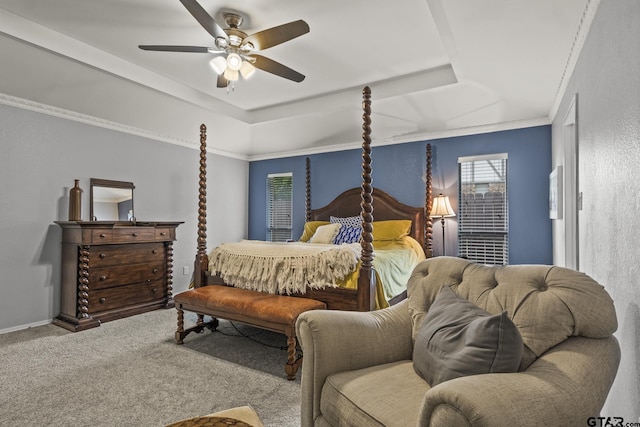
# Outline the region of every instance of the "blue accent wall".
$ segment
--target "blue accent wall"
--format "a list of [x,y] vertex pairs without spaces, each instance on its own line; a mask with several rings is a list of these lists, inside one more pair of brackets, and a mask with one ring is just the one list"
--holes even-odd
[[[509,264],[552,264],[552,230],[548,212],[548,178],[551,168],[551,126],[539,126],[528,128],[431,140],[433,194],[442,193],[449,196],[453,208],[457,213],[457,157],[501,153],[508,153],[509,247]],[[426,141],[372,147],[372,166],[373,186],[391,194],[401,202],[414,206],[423,206],[425,197]],[[305,156],[285,158],[251,162],[249,166],[249,238],[263,240],[266,236],[266,178],[269,173],[293,172],[293,239],[298,238],[302,233],[305,216]],[[312,209],[324,206],[344,190],[361,186],[361,149],[311,155],[311,177]],[[446,219],[446,241],[447,255],[455,255],[457,251],[457,218]],[[434,255],[442,255],[442,225],[437,221],[434,225]],[[375,195],[374,191],[374,216],[375,220]]]

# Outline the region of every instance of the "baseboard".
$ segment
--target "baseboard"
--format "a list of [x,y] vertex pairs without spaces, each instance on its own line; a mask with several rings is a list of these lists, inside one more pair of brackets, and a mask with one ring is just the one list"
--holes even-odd
[[34,327],[43,326],[52,323],[52,319],[48,319],[50,320],[47,320],[16,326],[4,329],[0,329],[0,335],[7,333],[13,332]]

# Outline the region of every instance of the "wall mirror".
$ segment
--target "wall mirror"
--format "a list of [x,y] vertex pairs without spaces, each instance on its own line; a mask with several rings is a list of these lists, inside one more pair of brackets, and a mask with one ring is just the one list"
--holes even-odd
[[135,187],[132,182],[119,181],[91,178],[90,181],[90,217],[92,221],[135,221],[133,199],[133,191]]

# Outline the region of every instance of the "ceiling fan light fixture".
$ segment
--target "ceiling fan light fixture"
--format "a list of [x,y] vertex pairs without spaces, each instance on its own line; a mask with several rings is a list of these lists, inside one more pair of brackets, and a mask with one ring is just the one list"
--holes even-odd
[[220,37],[216,37],[214,42],[217,48],[224,50],[227,46],[228,48],[229,42],[224,38]]
[[250,77],[255,73],[255,68],[251,63],[247,61],[243,61],[241,66],[239,70],[244,79],[248,79]]
[[214,58],[209,62],[209,63],[212,69],[219,75],[223,74],[225,71],[227,67],[227,60],[222,56],[218,56]]
[[241,76],[245,79],[249,78],[258,69],[298,83],[304,80],[305,76],[294,70],[274,60],[252,53],[273,47],[301,36],[309,32],[309,25],[302,19],[273,27],[248,35],[239,28],[245,18],[239,13],[230,11],[222,13],[228,28],[222,28],[210,14],[195,0],[180,0],[183,5],[196,20],[213,38],[213,46],[153,45],[139,45],[139,49],[163,52],[184,52],[203,53],[211,55],[209,63],[218,76],[216,86],[233,90],[234,84]]
[[239,78],[239,74],[237,70],[234,70],[228,67],[224,72],[224,76],[226,80],[231,81],[237,81]]
[[238,71],[239,71],[242,65],[242,58],[236,53],[230,53],[227,57],[227,67],[232,70],[237,72]]

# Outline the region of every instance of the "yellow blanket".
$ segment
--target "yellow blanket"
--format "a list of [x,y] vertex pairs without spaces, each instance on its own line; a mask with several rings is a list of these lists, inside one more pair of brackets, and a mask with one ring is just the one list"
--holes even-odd
[[[424,252],[418,241],[409,236],[405,236],[400,239],[392,240],[374,241],[374,256],[373,265],[376,276],[376,309],[388,307],[388,301],[405,290],[407,282],[416,265],[425,258]],[[338,282],[338,286],[353,289],[357,289],[359,274],[359,264],[357,269],[343,280]]]

